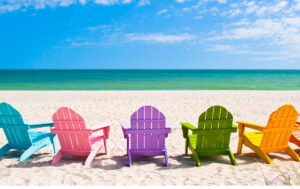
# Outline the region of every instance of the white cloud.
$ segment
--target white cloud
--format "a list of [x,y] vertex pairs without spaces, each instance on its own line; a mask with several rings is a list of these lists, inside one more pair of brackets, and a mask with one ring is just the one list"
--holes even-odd
[[112,5],[120,2],[118,1],[120,0],[95,0],[93,1],[97,4],[108,5]]
[[133,0],[0,0],[0,14],[14,11],[19,10],[25,10],[32,7],[32,8],[37,9],[42,9],[48,7],[58,7],[56,6],[66,7],[73,4],[79,4],[84,5],[89,2],[91,2],[97,4],[105,5],[124,4],[128,4],[133,2]]
[[230,45],[226,45],[219,44],[215,45],[214,45],[208,48],[207,50],[210,51],[232,51],[233,49],[234,48]]
[[280,11],[285,8],[288,4],[288,2],[286,1],[281,1],[281,2],[275,5],[265,6],[261,6],[258,10],[257,8],[256,15],[260,16],[264,16],[266,14],[271,14],[276,13]]
[[133,0],[123,0],[122,3],[125,4],[129,4],[133,2]]
[[227,2],[227,0],[217,0],[218,2],[222,4],[226,4]]
[[296,3],[294,7],[295,11],[299,11],[300,9],[300,0],[295,0],[295,4]]
[[187,34],[188,33],[180,34],[170,34],[154,33],[150,34],[136,33],[129,33],[131,34],[127,34],[126,37],[129,41],[141,41],[153,43],[179,43],[185,41],[190,41],[196,39],[196,37],[195,35]]
[[140,0],[138,4],[138,6],[143,6],[151,4],[149,0]]
[[89,42],[73,42],[72,41],[71,46],[77,47],[86,46],[99,46],[100,44],[101,43]]
[[246,3],[247,7],[246,12],[249,14],[255,12],[259,7],[259,6],[255,4],[255,1],[251,1],[251,2]]
[[190,0],[174,0],[178,3],[183,3],[188,1]]
[[[275,59],[293,58],[300,57],[300,16],[297,17],[271,18],[258,19],[252,22],[246,20],[242,20],[238,22],[231,25],[229,29],[225,29],[220,33],[214,33],[213,36],[208,38],[208,40],[217,41],[223,41],[227,43],[230,41],[235,44],[241,41],[249,40],[256,43],[255,47],[262,45],[266,49],[273,49],[275,48],[283,50],[278,52],[269,57],[270,60]],[[227,50],[235,51],[234,49],[224,48],[227,46],[215,46],[214,48],[218,50],[229,51]],[[265,61],[269,59],[265,57]]]
[[227,14],[230,16],[228,17],[236,17],[236,16],[241,14],[243,12],[239,9],[233,9],[229,10]]
[[158,15],[160,15],[168,12],[168,9],[164,9],[160,10],[157,14]]
[[96,26],[89,26],[87,29],[91,31],[95,31],[100,29],[104,29],[110,27],[107,25],[98,25]]

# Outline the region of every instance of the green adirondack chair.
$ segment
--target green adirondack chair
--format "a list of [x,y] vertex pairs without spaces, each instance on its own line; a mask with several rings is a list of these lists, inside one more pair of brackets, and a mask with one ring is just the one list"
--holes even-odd
[[[209,108],[199,116],[198,128],[189,123],[185,122],[181,123],[182,126],[183,136],[186,140],[185,155],[188,155],[188,148],[190,149],[198,167],[200,164],[199,156],[203,156],[224,155],[228,155],[233,165],[236,165],[235,157],[234,157],[230,148],[229,147],[231,133],[237,131],[237,127],[233,123],[233,117],[231,113],[225,108],[221,106],[217,105]],[[193,134],[189,134],[189,130],[191,130]]]

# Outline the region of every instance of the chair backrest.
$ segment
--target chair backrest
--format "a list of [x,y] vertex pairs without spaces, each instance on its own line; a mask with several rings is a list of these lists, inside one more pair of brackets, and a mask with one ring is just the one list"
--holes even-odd
[[[157,150],[165,148],[165,143],[166,133],[162,132],[162,133],[156,131],[167,128],[166,127],[166,119],[163,113],[162,113],[156,108],[152,106],[143,106],[131,115],[131,129],[134,130],[138,130],[138,134],[131,134],[131,140],[130,138],[131,144],[131,149],[134,150]],[[143,131],[147,129],[148,132]]]
[[51,130],[51,132],[57,134],[60,144],[61,147],[61,151],[90,151],[91,149],[91,145],[90,140],[89,138],[92,133],[91,131],[86,129],[86,126],[84,120],[80,115],[70,108],[65,107],[61,107],[54,113],[52,117],[54,125],[55,128]]
[[294,107],[295,106],[289,105],[288,104],[280,107],[279,109],[272,113],[268,121],[268,123],[266,127],[263,131],[263,138],[261,143],[260,148],[267,152],[271,152],[278,149],[279,150],[287,147],[288,146],[288,142],[289,140],[295,125],[298,118],[298,113]]
[[233,117],[231,113],[225,108],[222,106],[216,105],[209,108],[199,116],[198,127],[198,129],[193,131],[193,134],[197,134],[197,144],[196,148],[200,150],[200,149],[204,151],[207,150],[207,151],[214,150],[220,150],[229,148],[230,138],[231,132],[233,132],[232,129]]
[[9,144],[10,145],[14,148],[18,148],[25,149],[31,146],[32,144],[28,131],[29,129],[28,125],[25,124],[21,115],[17,110],[7,103],[3,102],[1,103],[0,104],[0,128],[2,128],[5,134]]

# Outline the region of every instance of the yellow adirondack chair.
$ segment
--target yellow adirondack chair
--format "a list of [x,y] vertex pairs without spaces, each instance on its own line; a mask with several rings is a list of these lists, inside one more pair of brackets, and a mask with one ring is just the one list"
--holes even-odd
[[[239,154],[241,153],[243,144],[253,150],[265,163],[270,164],[272,163],[267,153],[276,152],[280,152],[284,151],[291,156],[291,158],[297,161],[300,161],[300,159],[296,152],[291,148],[288,144],[292,131],[297,130],[299,126],[295,123],[298,117],[298,113],[292,105],[283,105],[276,111],[272,113],[270,117],[266,127],[259,125],[247,122],[242,121],[238,121],[239,133],[239,142],[237,152]],[[258,132],[244,132],[246,127],[253,129],[260,131]]]

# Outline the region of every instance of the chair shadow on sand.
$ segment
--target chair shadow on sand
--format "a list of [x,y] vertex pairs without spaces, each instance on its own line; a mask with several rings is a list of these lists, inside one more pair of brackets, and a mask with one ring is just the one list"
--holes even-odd
[[[263,161],[256,153],[252,152],[248,152],[246,153],[238,154],[234,154],[238,165],[248,165],[254,163],[261,162],[259,163],[265,164]],[[296,162],[296,161],[292,159],[284,152],[277,152],[275,153],[268,153],[268,155],[272,161],[277,160],[283,161],[286,162]],[[298,153],[296,154],[300,154],[300,149],[294,150]],[[286,157],[283,157],[284,156]]]
[[[52,159],[45,161],[38,161],[44,158],[48,158],[51,153],[44,153],[42,154],[35,154],[25,162],[19,162],[15,164],[9,165],[8,164],[7,168],[23,168],[42,167],[50,167],[48,166],[55,167],[59,167],[64,166],[70,164],[77,163],[81,163],[83,167],[86,159],[86,157],[82,156],[64,156],[59,164],[51,165],[51,163]],[[9,158],[13,159],[18,157],[17,153],[11,154],[12,153],[8,154],[2,158],[0,158],[0,162],[2,159]],[[101,153],[96,156],[103,156],[104,154],[105,153]],[[17,152],[20,153],[22,152]]]
[[[169,155],[168,158],[170,159],[169,163],[169,167],[165,167],[165,162],[163,156],[151,157],[153,156],[139,157],[133,157],[133,167],[146,165],[149,164],[155,164],[157,170],[181,169],[197,167],[193,158],[191,154],[186,155],[182,154],[183,155],[174,155],[176,156]],[[38,161],[40,160],[49,157],[50,153],[36,153],[38,154],[33,154],[31,158],[24,162],[19,162],[15,164],[9,165],[8,164],[7,168],[21,168],[42,167],[46,167],[50,166],[55,167],[59,167],[64,166],[69,164],[80,163],[83,167],[86,157],[66,156],[62,158],[61,162],[55,165],[51,165],[51,160],[43,161]],[[90,168],[98,168],[106,170],[116,170],[124,168],[129,168],[128,157],[126,154],[117,156],[107,157],[103,152],[97,155],[98,158],[94,160]],[[235,153],[234,155],[237,161],[237,166],[253,164],[259,162],[264,163],[255,153],[247,152],[248,153],[237,154]],[[228,156],[209,156],[200,158],[201,166],[207,166],[213,163],[228,165],[233,167]],[[274,153],[268,154],[272,160],[289,161],[295,161],[290,158],[283,152],[281,153]],[[23,151],[12,151],[7,153],[4,157],[0,158],[0,162],[4,159],[17,159],[22,152]],[[299,155],[300,149],[295,150]],[[286,158],[279,155],[286,155]]]
[[[35,153],[37,154],[33,154],[28,160],[29,161],[20,162],[18,161],[18,163],[6,166],[8,167],[6,168],[12,168],[10,167],[18,168],[22,168],[39,167],[43,167],[45,163],[44,161],[42,162],[38,162],[36,163],[41,165],[35,165],[35,161],[38,161],[44,158],[46,158],[48,157],[50,153]],[[15,150],[11,150],[13,151],[10,151],[4,156],[0,158],[0,162],[1,161],[5,159],[14,159],[17,161],[22,153],[25,151]]]

